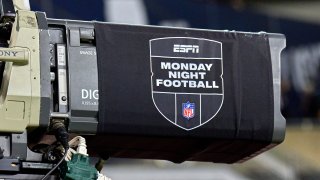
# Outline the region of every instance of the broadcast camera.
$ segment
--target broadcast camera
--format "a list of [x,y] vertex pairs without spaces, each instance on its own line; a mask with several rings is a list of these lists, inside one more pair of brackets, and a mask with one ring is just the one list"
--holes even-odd
[[60,19],[49,19],[44,12],[32,12],[20,1],[0,0],[1,13],[0,34],[0,166],[1,178],[10,178],[19,174],[46,174],[59,164],[59,175],[66,179],[78,179],[72,172],[80,172],[79,164],[86,164],[94,180],[99,178],[99,168],[92,168],[88,162],[89,155],[107,159],[111,157],[146,159],[161,159],[179,163],[186,161],[202,161],[220,163],[232,163],[243,162],[275,146],[284,140],[286,123],[280,111],[280,55],[285,46],[285,35],[262,32],[254,33],[245,32],[132,25],[107,23],[94,21],[90,22]]

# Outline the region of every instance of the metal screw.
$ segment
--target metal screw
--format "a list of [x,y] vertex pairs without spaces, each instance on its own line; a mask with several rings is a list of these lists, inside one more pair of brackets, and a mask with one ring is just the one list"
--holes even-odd
[[50,157],[49,157],[51,161],[57,160],[56,159],[54,156],[50,155]]

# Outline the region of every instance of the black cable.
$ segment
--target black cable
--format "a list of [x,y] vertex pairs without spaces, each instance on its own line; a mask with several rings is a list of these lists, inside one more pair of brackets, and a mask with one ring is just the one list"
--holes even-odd
[[98,162],[96,163],[95,167],[99,173],[100,171],[101,173],[101,169],[102,170],[105,163],[105,160],[101,158],[100,158]]
[[65,149],[65,153],[63,157],[53,168],[54,169],[52,169],[40,180],[46,180],[51,173],[57,169],[64,160],[66,158],[68,150],[68,149],[69,148]]
[[69,137],[69,135],[63,122],[64,121],[57,120],[53,120],[52,125],[52,130],[54,133],[57,140],[58,141],[60,142],[65,149],[68,149],[69,147],[68,141]]
[[44,176],[41,180],[45,180],[51,173],[57,169],[64,160],[67,155],[67,154],[69,147],[68,141],[69,135],[67,131],[63,121],[61,120],[52,120],[52,130],[55,134],[57,141],[61,143],[65,150],[65,153],[62,159]]

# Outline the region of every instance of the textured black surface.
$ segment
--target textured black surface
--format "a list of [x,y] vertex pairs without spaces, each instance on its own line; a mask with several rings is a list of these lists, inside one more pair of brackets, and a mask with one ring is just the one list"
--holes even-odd
[[52,55],[50,54],[50,50],[49,37],[47,20],[45,14],[41,12],[37,12],[36,15],[37,16],[38,28],[42,30],[39,32],[40,54],[40,71],[41,77],[40,81],[41,95],[40,116],[40,125],[42,129],[43,130],[47,130],[46,129],[49,124],[50,105],[51,95],[51,89],[50,68],[50,59]]
[[5,63],[4,62],[0,62],[0,90],[2,86],[3,75],[5,67]]
[[[272,73],[269,44],[267,34],[250,34],[231,32],[221,32],[198,30],[175,29],[95,23],[95,29],[98,61],[99,97],[99,120],[98,131],[100,135],[88,140],[91,147],[98,153],[118,157],[165,159],[180,163],[185,160],[208,161],[232,163],[252,154],[270,144],[273,132],[273,94]],[[187,37],[204,38],[222,42],[223,50],[222,54],[223,58],[224,100],[221,109],[213,119],[205,124],[191,131],[187,131],[176,126],[164,118],[159,112],[152,101],[149,40],[163,37]]]

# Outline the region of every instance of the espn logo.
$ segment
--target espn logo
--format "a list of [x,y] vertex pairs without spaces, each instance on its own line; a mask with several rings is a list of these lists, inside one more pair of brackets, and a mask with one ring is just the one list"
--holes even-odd
[[174,44],[173,51],[173,52],[186,53],[199,53],[199,46],[197,45],[186,45]]

